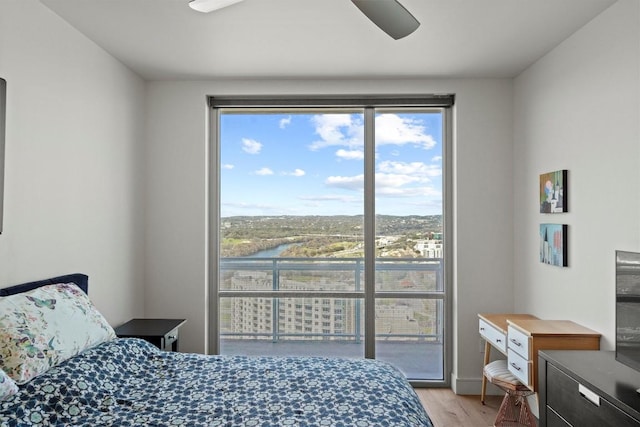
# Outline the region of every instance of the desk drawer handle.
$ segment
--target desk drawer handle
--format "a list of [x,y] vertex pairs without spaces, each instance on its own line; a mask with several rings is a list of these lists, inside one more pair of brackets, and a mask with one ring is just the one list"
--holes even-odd
[[486,329],[484,327],[480,327],[480,331],[484,331]]
[[496,338],[496,342],[498,343],[501,343],[502,341],[502,340],[498,338],[497,340]]
[[519,371],[523,370],[513,362],[510,363],[510,364],[512,367],[518,371]]
[[522,347],[522,344],[515,339],[511,338],[510,341],[519,347]]
[[173,340],[176,339],[176,336],[172,335],[170,335],[166,338],[169,340]]

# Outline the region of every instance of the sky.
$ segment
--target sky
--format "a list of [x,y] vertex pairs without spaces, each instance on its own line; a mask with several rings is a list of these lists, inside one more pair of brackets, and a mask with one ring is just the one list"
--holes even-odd
[[[259,113],[235,113],[223,112],[220,119],[221,164],[220,168],[221,216],[332,215],[363,215],[364,197],[364,136],[363,115],[358,113],[293,113],[289,112]],[[442,117],[441,113],[412,111],[404,113],[380,113],[376,115],[375,140],[376,214],[391,215],[442,215]]]

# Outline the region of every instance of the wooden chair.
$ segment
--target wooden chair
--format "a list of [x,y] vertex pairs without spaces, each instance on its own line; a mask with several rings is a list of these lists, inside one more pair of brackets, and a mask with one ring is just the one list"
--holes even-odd
[[509,370],[506,360],[497,360],[488,364],[484,368],[484,374],[489,382],[499,387],[505,391],[505,395],[497,415],[494,425],[496,427],[514,427],[519,426],[536,427],[536,421],[531,411],[527,401],[527,396],[533,394],[534,392],[518,380]]

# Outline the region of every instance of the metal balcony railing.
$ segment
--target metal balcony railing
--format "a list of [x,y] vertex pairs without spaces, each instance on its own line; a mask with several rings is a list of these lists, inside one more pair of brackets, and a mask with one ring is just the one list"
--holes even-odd
[[[254,304],[237,310],[239,318],[235,320],[229,312],[227,328],[221,328],[221,339],[268,339],[275,343],[282,339],[296,340],[325,338],[359,343],[363,337],[364,275],[364,260],[360,258],[238,258],[220,258],[220,279],[218,292],[220,300],[253,298]],[[433,317],[428,331],[410,332],[377,331],[376,340],[416,340],[426,342],[442,343],[443,335],[444,298],[443,265],[441,258],[377,258],[376,263],[376,288],[375,293],[377,314],[384,315],[384,309],[393,311],[395,307],[403,308],[418,301],[434,301],[432,312],[423,315]],[[317,312],[319,325],[325,322],[325,329],[334,329],[331,333],[315,331],[301,331],[294,326],[304,326]],[[263,331],[258,330],[256,317],[268,315],[269,319],[263,319]],[[332,317],[327,319],[327,310],[333,300],[334,312],[329,311]],[[326,325],[327,321],[335,326],[336,322],[340,325],[339,331]],[[389,319],[386,324],[401,323],[402,319]],[[251,319],[251,324],[241,324],[244,318]],[[293,299],[289,311],[286,305],[289,299]],[[267,303],[270,309],[260,309]],[[262,301],[262,305],[255,303],[258,299]]]

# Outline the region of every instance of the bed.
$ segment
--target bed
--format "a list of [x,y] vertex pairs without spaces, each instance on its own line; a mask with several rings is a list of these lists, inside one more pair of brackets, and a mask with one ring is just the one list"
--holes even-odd
[[354,426],[433,427],[414,391],[400,372],[389,364],[373,360],[309,357],[264,357],[216,356],[162,351],[145,341],[133,338],[119,339],[87,297],[88,277],[79,273],[20,285],[0,290],[0,426],[71,426],[146,426]]

